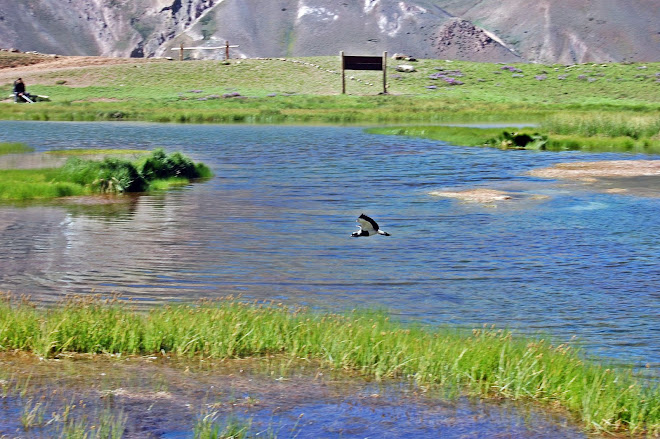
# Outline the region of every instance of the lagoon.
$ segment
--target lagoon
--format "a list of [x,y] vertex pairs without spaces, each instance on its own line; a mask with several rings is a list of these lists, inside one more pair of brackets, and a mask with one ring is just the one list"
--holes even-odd
[[[212,167],[214,179],[167,192],[94,202],[88,199],[0,206],[0,290],[29,295],[46,304],[69,294],[121,294],[144,305],[233,295],[334,311],[357,307],[385,309],[401,320],[438,325],[478,326],[490,324],[527,334],[544,333],[562,343],[575,337],[588,355],[657,373],[660,363],[660,272],[658,197],[599,192],[588,185],[545,180],[525,175],[530,170],[562,162],[649,158],[635,155],[570,152],[512,151],[456,146],[437,141],[366,134],[360,127],[175,125],[126,123],[0,122],[0,141],[21,141],[40,151],[75,148],[118,148],[178,150]],[[510,202],[478,204],[431,196],[431,190],[475,188],[503,189],[521,196]],[[393,236],[351,239],[356,217],[364,211]]]

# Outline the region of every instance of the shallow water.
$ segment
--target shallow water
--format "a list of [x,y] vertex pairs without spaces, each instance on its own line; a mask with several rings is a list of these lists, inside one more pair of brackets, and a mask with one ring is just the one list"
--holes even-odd
[[[29,295],[40,301],[53,301],[69,293],[118,293],[150,303],[240,294],[245,298],[268,299],[338,311],[354,307],[384,308],[402,319],[435,324],[478,326],[486,323],[530,333],[544,332],[563,342],[576,336],[590,355],[657,371],[660,361],[660,269],[658,198],[602,193],[585,186],[538,179],[524,175],[530,169],[567,161],[640,158],[630,155],[512,151],[459,147],[428,140],[370,135],[355,127],[229,126],[110,123],[56,123],[0,121],[0,141],[23,141],[39,151],[73,148],[119,148],[179,150],[209,165],[217,175],[210,181],[159,194],[123,198],[121,203],[91,204],[86,200],[0,207],[0,290]],[[511,190],[521,199],[489,205],[473,204],[428,195],[432,190],[478,187]],[[393,236],[351,239],[356,217],[364,211]]]
[[[487,402],[464,398],[449,401],[422,389],[399,383],[375,383],[349,377],[343,373],[319,370],[307,363],[284,365],[290,361],[272,359],[178,363],[165,357],[117,359],[103,358],[90,361],[84,357],[44,361],[26,355],[0,356],[2,367],[0,374],[0,435],[29,438],[58,437],[68,424],[75,423],[89,431],[109,417],[124,418],[124,438],[192,438],[195,422],[208,415],[221,425],[230,417],[251,423],[250,432],[262,434],[254,437],[307,438],[392,438],[401,437],[434,438],[440,436],[451,438],[503,437],[510,438],[585,438],[580,428],[557,413],[544,413],[543,409],[513,402]],[[25,429],[22,422],[30,412],[41,414],[41,419]]]

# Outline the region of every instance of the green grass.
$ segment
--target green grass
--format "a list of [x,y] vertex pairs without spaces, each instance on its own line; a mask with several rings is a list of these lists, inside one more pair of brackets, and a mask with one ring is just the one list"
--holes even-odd
[[537,127],[533,128],[485,128],[442,126],[415,126],[381,127],[367,129],[371,134],[400,135],[425,138],[442,141],[464,146],[491,146],[505,148],[517,147],[510,142],[511,134],[526,134],[530,136],[543,136],[544,140],[543,144],[533,143],[525,146],[529,149],[544,149],[556,151],[569,150],[580,150],[598,152],[623,152],[653,154],[660,154],[660,113],[626,115],[619,113],[612,114],[599,112],[583,113],[578,114],[550,116]]
[[[138,60],[117,65],[100,66],[36,73],[29,86],[34,93],[50,95],[53,101],[30,105],[0,104],[0,119],[80,121],[125,120],[186,123],[300,123],[417,125],[462,122],[539,123],[539,133],[548,137],[546,148],[556,150],[579,149],[602,151],[660,152],[660,63],[584,64],[580,65],[500,64],[425,59],[415,63],[416,73],[399,73],[394,70],[398,63],[391,61],[387,72],[389,95],[379,95],[381,77],[379,72],[348,71],[348,94],[342,96],[338,57],[233,60],[229,65],[215,61],[170,62],[159,60]],[[480,145],[502,133],[441,129],[432,136],[455,143]],[[6,83],[0,89],[8,92],[12,84]],[[412,128],[417,136],[420,128]]]
[[244,421],[232,415],[220,420],[217,412],[202,414],[196,421],[193,427],[194,439],[220,439],[224,438],[241,439],[249,437],[252,426],[250,420]]
[[503,130],[502,128],[488,128],[478,129],[470,127],[442,126],[411,126],[409,127],[390,127],[368,128],[366,131],[373,134],[398,135],[425,138],[434,140],[445,141],[456,145],[469,146],[484,146],[487,139],[495,137],[501,134]]
[[346,370],[376,379],[403,378],[424,386],[437,386],[483,397],[501,397],[532,401],[564,408],[580,419],[588,429],[651,435],[660,433],[660,390],[656,383],[637,378],[629,371],[611,368],[586,359],[568,345],[555,346],[543,339],[513,336],[510,332],[485,327],[468,332],[455,330],[403,325],[378,312],[356,312],[346,315],[314,313],[303,309],[290,309],[280,305],[247,304],[233,299],[189,305],[167,305],[140,312],[115,299],[107,301],[87,298],[72,298],[45,310],[6,295],[0,304],[0,351],[24,350],[45,357],[55,357],[66,352],[148,355],[163,353],[189,359],[203,357],[222,359],[277,354],[297,358],[318,360],[327,367]]
[[[114,151],[110,151],[110,157],[106,154],[103,160],[82,159],[75,153],[67,151],[67,155],[72,155],[61,168],[4,170],[0,175],[0,201],[19,201],[37,199],[44,199],[105,193],[140,192],[151,190],[162,190],[172,187],[189,184],[193,180],[207,178],[212,175],[210,169],[202,163],[195,163],[178,152],[167,154],[160,148],[148,154],[139,154],[139,158],[134,161],[119,157],[113,157]],[[84,150],[85,154],[93,153],[106,153],[101,150]]]
[[91,188],[75,183],[63,180],[56,169],[30,169],[24,170],[3,170],[0,174],[0,200],[5,201],[58,198],[59,197],[86,195],[92,193]]
[[28,146],[22,143],[17,143],[0,143],[0,155],[9,154],[13,154],[30,152],[34,151],[34,148]]
[[167,179],[157,179],[149,182],[147,190],[150,191],[161,191],[183,186],[190,184],[190,180],[186,178],[176,177],[172,177]]
[[544,120],[541,127],[550,133],[564,135],[577,135],[585,137],[601,136],[606,137],[628,137],[634,139],[654,138],[656,140],[660,140],[660,113],[634,114],[629,114],[598,112],[592,112],[587,114],[577,115],[573,114],[567,115],[557,114]]
[[[551,115],[595,110],[623,114],[658,112],[660,108],[660,63],[559,65],[521,64],[508,65],[427,59],[414,63],[415,73],[399,73],[395,71],[397,63],[391,60],[387,73],[390,95],[378,96],[382,88],[380,72],[348,71],[347,95],[340,95],[339,57],[234,60],[228,65],[215,61],[168,62],[160,60],[137,60],[132,63],[33,73],[28,87],[32,93],[49,95],[53,101],[30,105],[0,104],[0,118],[34,120],[136,120],[162,122],[229,123],[385,123],[463,121],[540,121]],[[433,79],[439,72],[461,81],[464,85],[451,85],[443,79]],[[0,92],[10,93],[11,83],[0,85]]]

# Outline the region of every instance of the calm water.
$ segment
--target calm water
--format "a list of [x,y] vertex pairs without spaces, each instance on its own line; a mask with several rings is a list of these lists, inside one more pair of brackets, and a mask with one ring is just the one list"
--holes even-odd
[[[530,169],[567,161],[641,158],[608,154],[556,153],[467,148],[432,141],[364,134],[360,127],[210,126],[148,124],[0,122],[0,141],[23,141],[40,151],[71,148],[122,148],[179,150],[209,165],[217,175],[211,181],[162,194],[125,198],[125,203],[96,206],[55,203],[48,205],[0,206],[0,288],[49,302],[69,293],[118,293],[150,302],[181,301],[239,293],[247,298],[268,299],[332,310],[360,307],[383,308],[404,319],[437,324],[481,325],[486,323],[530,333],[544,332],[564,342],[576,335],[590,354],[657,370],[660,365],[660,231],[659,198],[598,193],[577,185],[537,179],[523,175]],[[486,187],[549,197],[542,200],[532,198],[489,206],[470,204],[428,195],[433,189]],[[356,217],[364,211],[393,236],[351,239]]]

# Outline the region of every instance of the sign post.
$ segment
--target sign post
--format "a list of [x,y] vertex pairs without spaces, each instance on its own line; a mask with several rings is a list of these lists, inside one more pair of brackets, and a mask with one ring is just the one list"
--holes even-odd
[[342,94],[346,94],[345,70],[366,70],[383,71],[383,94],[387,93],[386,77],[387,59],[387,52],[383,52],[382,57],[376,56],[346,56],[343,51],[340,52],[341,64],[342,90]]

